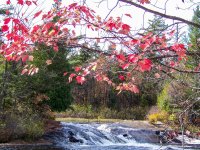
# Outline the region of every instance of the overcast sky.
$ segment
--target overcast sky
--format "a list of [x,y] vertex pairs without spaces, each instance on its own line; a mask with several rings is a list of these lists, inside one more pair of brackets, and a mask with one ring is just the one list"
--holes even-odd
[[[122,17],[122,15],[127,13],[131,14],[132,18],[126,17],[128,16],[123,16],[123,22],[124,22],[128,24],[132,27],[132,30],[136,30],[142,28],[144,24],[147,28],[148,23],[147,25],[148,20],[153,18],[153,15],[149,13],[144,13],[144,11],[138,8],[131,6],[126,6],[125,7],[123,3],[120,3],[110,14],[109,16],[118,17],[116,16]],[[189,0],[185,0],[185,3],[182,2],[182,0],[168,0],[166,6],[166,14],[167,14],[180,17],[189,20],[191,20],[193,13],[194,6],[189,9],[184,9],[193,4],[189,2],[191,1]],[[74,2],[80,2],[78,3],[85,1],[87,5],[91,8],[96,11],[96,15],[97,14],[103,18],[105,18],[108,14],[111,9],[116,5],[117,1],[117,0],[66,0],[62,0],[63,5],[67,5]],[[47,11],[52,8],[53,0],[38,0],[38,7],[34,6],[30,8],[23,7],[23,11],[26,11],[26,13],[32,12],[33,15],[38,11],[42,9],[44,12]],[[151,4],[145,4],[144,6],[164,13],[165,11],[161,9],[160,8],[165,8],[165,4],[166,0],[151,0]],[[5,4],[7,0],[0,0],[0,4]],[[168,20],[166,24],[169,24],[173,22],[172,20]],[[12,4],[16,3],[17,0],[11,0]],[[200,0],[194,0],[194,2],[200,2]],[[99,1],[103,1],[102,2],[99,6]],[[151,5],[155,5],[159,8],[157,8]],[[187,27],[185,27],[184,30],[187,30]],[[177,9],[179,8],[177,7],[181,8],[183,9]]]

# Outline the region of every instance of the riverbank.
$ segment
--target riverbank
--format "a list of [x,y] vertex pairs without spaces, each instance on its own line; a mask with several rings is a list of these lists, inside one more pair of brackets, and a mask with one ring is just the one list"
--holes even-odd
[[46,120],[45,123],[45,129],[44,132],[45,130],[44,136],[37,139],[31,141],[29,140],[24,140],[20,139],[9,141],[11,142],[4,143],[0,143],[0,149],[9,148],[17,149],[18,150],[18,147],[21,149],[19,150],[23,149],[27,149],[27,147],[38,147],[36,150],[39,150],[39,147],[48,147],[52,147],[53,145],[53,143],[49,141],[44,138],[45,135],[49,135],[48,134],[57,130],[61,128],[60,122],[58,121],[50,120]]

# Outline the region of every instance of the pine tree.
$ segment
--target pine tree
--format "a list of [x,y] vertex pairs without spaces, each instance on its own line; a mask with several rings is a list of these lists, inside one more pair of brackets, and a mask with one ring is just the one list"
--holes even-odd
[[[192,45],[190,49],[192,51],[199,51],[200,49],[200,28],[194,27],[195,26],[190,26],[189,32],[190,32],[189,34],[190,42]],[[198,5],[197,7],[194,11],[194,14],[192,20],[194,22],[200,24],[200,9]]]

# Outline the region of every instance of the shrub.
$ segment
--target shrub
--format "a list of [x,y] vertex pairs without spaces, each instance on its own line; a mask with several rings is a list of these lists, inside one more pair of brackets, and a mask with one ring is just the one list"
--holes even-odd
[[152,114],[148,116],[148,121],[151,123],[156,123],[158,120],[158,114]]
[[156,123],[157,121],[166,122],[169,120],[169,115],[166,111],[162,111],[158,113],[150,114],[148,117],[148,121],[151,123]]
[[148,109],[147,107],[138,107],[126,108],[122,109],[119,111],[107,107],[103,107],[103,106],[96,111],[91,105],[87,105],[87,106],[75,104],[71,106],[71,109],[67,110],[61,114],[59,114],[63,116],[61,117],[71,117],[88,118],[97,118],[99,117],[103,119],[131,119],[140,120],[145,118],[146,114],[146,113]]

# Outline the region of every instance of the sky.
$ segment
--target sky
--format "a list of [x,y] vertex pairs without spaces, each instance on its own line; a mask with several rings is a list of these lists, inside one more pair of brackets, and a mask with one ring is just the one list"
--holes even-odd
[[[148,13],[143,14],[145,13],[142,10],[132,6],[119,6],[119,5],[111,12],[110,16],[122,16],[122,14],[129,13],[134,17],[130,20],[129,18],[124,17],[125,21],[127,20],[134,27],[141,27],[142,24],[143,26],[143,16],[144,16],[145,22],[149,19],[153,18],[151,17],[153,16]],[[185,0],[185,3],[182,2],[182,0],[168,0],[167,4],[166,5],[166,12],[167,14],[176,16],[181,17],[185,19],[190,20],[193,14],[193,10],[192,12],[193,7],[190,8],[190,10],[186,9],[186,10],[177,9],[177,7],[181,8],[185,8],[191,5],[190,0]],[[104,18],[112,8],[116,5],[117,1],[118,0],[85,0],[86,4],[91,8],[95,10],[97,14],[98,14]],[[151,0],[151,5],[147,4],[143,6],[148,7],[161,12],[165,12],[163,10],[159,9],[160,8],[165,8],[165,1],[167,0]],[[36,11],[40,9],[42,9],[48,11],[51,7],[52,9],[53,0],[38,0],[38,4],[43,4],[39,6],[41,7],[36,8]],[[66,5],[75,2],[85,1],[83,0],[62,0],[63,5]],[[6,0],[0,0],[0,5],[6,3]],[[194,0],[194,2],[199,2],[200,4],[200,0]],[[12,0],[10,1],[14,3],[17,0]],[[153,7],[152,5],[156,5],[158,8]],[[32,11],[30,9],[30,7],[28,11]],[[23,9],[26,10],[25,6]],[[100,1],[103,1],[99,4],[99,3]],[[32,8],[35,9],[35,8],[36,7]]]
[[[96,14],[102,17],[103,18],[112,16],[115,17],[122,17],[123,22],[128,24],[130,25],[132,30],[136,30],[137,31],[143,27],[147,27],[148,25],[148,21],[149,19],[153,19],[153,15],[149,13],[144,13],[144,11],[138,8],[131,6],[126,6],[120,2],[117,6],[108,16],[108,14],[113,7],[117,4],[117,0],[62,0],[63,5],[67,5],[71,3],[76,2],[83,3],[84,1],[86,5],[94,10],[95,10]],[[191,0],[185,0],[185,3],[182,2],[182,0],[151,0],[151,4],[145,4],[144,6],[160,12],[166,12],[166,14],[176,16],[183,18],[190,21],[193,15],[193,11],[194,7],[192,7],[189,9],[184,9],[193,4],[189,1]],[[43,12],[46,12],[52,8],[53,6],[54,1],[52,0],[38,0],[38,7],[34,6],[30,8],[24,7],[21,9],[27,13],[32,13],[32,15],[40,10],[43,10]],[[0,0],[0,5],[5,4],[7,0]],[[171,20],[166,20],[166,24],[170,24],[174,22]],[[125,14],[131,14],[132,18],[130,18],[124,15]],[[188,30],[187,26],[182,29],[183,32]],[[16,3],[17,0],[11,0],[12,4]],[[34,23],[37,24],[40,19],[38,17],[38,20],[35,20]],[[200,4],[200,0],[192,0],[195,2],[199,2]],[[0,25],[3,21],[4,20],[0,20]],[[165,11],[162,9],[166,7]],[[179,8],[177,7],[181,8],[183,9],[177,9]]]

